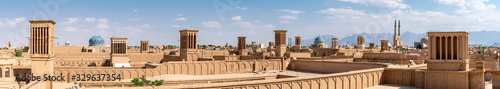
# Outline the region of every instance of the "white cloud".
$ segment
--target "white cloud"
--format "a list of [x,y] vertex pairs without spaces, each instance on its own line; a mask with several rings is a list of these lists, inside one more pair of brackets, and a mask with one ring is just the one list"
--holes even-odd
[[233,23],[230,25],[237,26],[244,28],[252,28],[253,26],[254,25],[250,22],[235,22],[237,23]]
[[98,23],[97,28],[106,29],[107,29],[111,28],[108,23],[109,19],[98,19],[97,22]]
[[97,19],[95,18],[85,18],[85,21],[88,22],[93,22]]
[[134,8],[133,12],[137,12],[139,10],[135,9]]
[[297,19],[299,18],[295,16],[285,15],[283,16],[279,16],[279,18],[291,20],[296,19]]
[[250,22],[241,21],[239,22],[231,23],[231,25],[236,26],[243,28],[252,29],[271,29],[275,28],[275,26],[271,24],[254,24]]
[[362,11],[355,10],[351,9],[341,8],[327,8],[329,9],[319,10],[321,11],[317,11],[315,12],[320,13],[329,14],[333,16],[328,16],[325,18],[330,19],[360,19],[361,17],[370,16]]
[[493,8],[496,8],[496,6],[492,4],[488,5],[484,4],[484,2],[488,2],[490,0],[434,0],[434,1],[439,3],[442,4],[448,4],[455,5],[461,8],[462,9],[474,9],[481,10]]
[[242,20],[241,16],[237,16],[230,18],[235,21],[241,21]]
[[256,35],[256,31],[252,30],[246,30],[244,31],[239,34],[252,35]]
[[171,25],[171,27],[177,28],[181,27],[178,25]]
[[150,28],[152,26],[149,24],[144,24],[142,25],[136,25],[137,27],[144,28]]
[[211,22],[204,22],[202,23],[203,27],[213,28],[217,28],[217,29],[221,28],[221,26],[219,22],[213,21],[209,21]]
[[303,11],[295,10],[286,9],[284,10],[273,10],[275,11],[284,12],[288,12],[293,14],[296,15],[300,13],[305,13]]
[[67,18],[68,21],[64,22],[63,23],[63,24],[70,25],[75,23],[79,21],[79,19],[77,18]]
[[73,27],[66,27],[65,30],[69,32],[73,32],[78,30],[77,29]]
[[484,2],[488,2],[490,0],[433,0],[438,3],[443,4],[453,5],[458,7],[460,8],[454,11],[457,13],[463,14],[465,13],[469,13],[475,10],[490,10],[495,8],[497,7],[493,4],[486,5]]
[[177,16],[182,16],[182,14],[178,14]]
[[183,17],[179,17],[179,18],[174,19],[174,21],[186,21],[187,19]]
[[[453,17],[442,12],[428,11],[424,11],[402,10],[396,10],[389,13],[385,13],[369,14],[362,11],[350,9],[342,8],[330,8],[322,10],[319,11],[315,11],[318,13],[322,13],[330,15],[325,17],[328,19],[333,21],[331,22],[337,22],[358,23],[363,23],[372,22],[374,21],[378,23],[385,21],[389,21],[390,20],[404,18],[403,21],[407,22],[411,21],[412,22],[429,23],[433,20],[445,18],[449,18]],[[379,21],[382,20],[384,21]]]
[[264,28],[267,29],[272,29],[277,28],[273,25],[271,24],[266,24],[261,26]]
[[279,21],[279,23],[291,23],[288,21]]
[[354,3],[369,5],[367,4],[373,5],[379,7],[384,7],[398,9],[403,9],[410,8],[410,6],[406,4],[403,3],[403,0],[340,0],[338,1],[342,1]]
[[339,8],[337,9],[333,8],[330,8],[322,10],[318,11],[315,12],[319,13],[322,13],[336,15],[366,15],[364,12],[356,10],[351,9]]
[[245,10],[249,8],[246,7],[241,7],[237,6],[236,9]]
[[254,20],[254,22],[255,22],[257,23],[262,21],[258,20]]
[[133,35],[137,35],[137,34],[145,32],[143,29],[138,28],[130,26],[127,26],[119,28],[121,30],[125,32],[129,32],[127,33]]
[[24,17],[18,17],[20,18],[15,18],[11,20],[12,19],[4,18],[4,19],[7,23],[8,24],[11,26],[15,26],[19,23],[23,22],[27,19]]
[[132,21],[137,21],[141,18],[137,17],[135,18],[130,18],[127,20]]
[[409,12],[413,15],[419,16],[432,17],[437,17],[448,16],[444,13],[438,12],[429,11],[421,12],[414,11],[411,11]]

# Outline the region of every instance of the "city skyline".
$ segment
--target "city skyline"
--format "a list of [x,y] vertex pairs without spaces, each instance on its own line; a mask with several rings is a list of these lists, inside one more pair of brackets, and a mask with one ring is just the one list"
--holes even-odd
[[[408,31],[416,33],[423,33],[429,31],[454,31],[458,30],[471,31],[498,31],[494,28],[500,27],[500,19],[494,17],[500,14],[496,7],[499,1],[460,1],[433,0],[423,1],[393,0],[372,1],[368,0],[335,0],[313,1],[252,1],[230,2],[225,0],[195,1],[170,1],[148,2],[133,1],[114,3],[118,1],[101,1],[97,3],[90,1],[83,1],[62,0],[58,1],[34,1],[30,2],[10,1],[0,1],[0,14],[0,29],[7,34],[0,37],[7,40],[1,40],[0,42],[12,41],[14,46],[27,45],[29,33],[29,20],[51,19],[57,22],[55,29],[56,43],[63,44],[67,40],[73,45],[88,46],[88,39],[95,35],[102,35],[108,45],[112,36],[129,38],[130,45],[139,45],[141,40],[151,41],[150,45],[179,45],[179,37],[178,30],[185,29],[200,29],[200,35],[199,44],[208,44],[223,45],[227,43],[236,46],[238,36],[246,36],[249,42],[254,41],[265,44],[273,37],[272,30],[288,29],[288,37],[301,36],[305,39],[313,38],[319,35],[333,35],[340,38],[359,33],[393,33],[393,23],[395,19],[401,20],[401,33]],[[218,5],[224,7],[217,9]],[[0,44],[1,47],[8,44]]]

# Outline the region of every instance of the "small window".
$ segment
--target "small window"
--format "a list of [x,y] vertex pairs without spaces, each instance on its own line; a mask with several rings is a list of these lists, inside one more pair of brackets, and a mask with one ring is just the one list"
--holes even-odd
[[10,77],[9,73],[10,75],[9,70],[10,69],[5,69],[5,78],[9,78]]

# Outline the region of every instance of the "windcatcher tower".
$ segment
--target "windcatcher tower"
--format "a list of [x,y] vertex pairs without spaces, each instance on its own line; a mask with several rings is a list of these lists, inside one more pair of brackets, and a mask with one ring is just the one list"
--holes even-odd
[[301,46],[301,37],[300,36],[296,36],[295,39],[295,46],[300,48]]
[[149,52],[149,41],[140,41],[141,45],[141,49],[140,47],[141,53],[145,53]]
[[130,67],[129,60],[127,54],[127,42],[128,38],[124,37],[112,37],[110,38],[111,42],[111,57],[112,65],[114,65],[114,67]]
[[[246,37],[245,36],[241,36],[239,37],[238,38],[238,45],[237,50],[238,48],[237,52],[238,50],[238,55],[246,56],[247,55],[246,48]],[[253,41],[252,44],[254,43]]]
[[274,45],[276,44],[273,42],[269,42],[268,52],[270,52],[274,51],[275,47]]
[[477,68],[473,71],[469,71],[468,38],[469,32],[428,32],[429,43],[428,60],[426,60],[427,64],[427,70],[419,70],[415,71],[416,79],[415,81],[421,81],[415,84],[417,88],[432,89],[484,89],[484,71],[482,63],[476,63]]
[[357,46],[358,48],[356,49],[364,49],[365,47],[365,37],[363,36],[357,36]]
[[[30,32],[31,34],[29,38],[29,48],[31,63],[32,68],[31,69],[31,73],[36,76],[42,76],[45,75],[43,74],[54,75],[54,68],[53,63],[54,59],[54,55],[53,51],[54,47],[54,25],[57,23],[51,20],[30,20]],[[44,89],[50,89],[51,87],[52,82],[42,82],[42,84],[46,86],[42,88]]]
[[8,45],[8,49],[11,50],[12,48],[11,42],[9,40]]
[[331,41],[332,45],[332,48],[337,49],[338,49],[338,38],[332,38],[332,43]]
[[389,50],[388,49],[388,40],[381,40],[381,52]]
[[293,51],[296,52],[300,52],[301,50],[301,37],[300,36],[296,36],[295,39],[295,46],[293,47]]
[[428,33],[429,39],[429,55],[428,65],[428,69],[431,70],[440,70],[467,71],[469,68],[468,41],[468,34],[470,33],[464,32],[430,32]]
[[180,59],[184,61],[196,61],[198,60],[197,51],[198,47],[197,45],[198,35],[198,31],[200,30],[192,29],[187,29],[183,30],[180,30],[180,45],[181,45],[180,52]]
[[287,30],[274,30],[275,34],[275,50],[276,56],[281,57],[283,57],[286,51],[286,34]]

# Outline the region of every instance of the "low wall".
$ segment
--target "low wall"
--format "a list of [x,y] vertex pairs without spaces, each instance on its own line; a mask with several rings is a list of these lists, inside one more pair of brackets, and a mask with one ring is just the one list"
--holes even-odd
[[240,56],[239,60],[248,60],[261,59],[265,59],[265,56]]
[[235,56],[225,55],[214,55],[213,58],[215,61],[234,61],[238,60],[239,56]]
[[410,86],[415,86],[416,88],[435,89],[484,89],[484,71],[436,71],[416,69],[402,69],[386,68],[382,76],[382,83],[386,84],[390,84]]
[[415,70],[417,69],[402,69],[386,68],[384,71],[382,79],[383,82],[381,83],[388,84],[402,85],[409,86],[415,86]]
[[214,56],[215,55],[230,55],[229,51],[211,51],[205,50],[201,52],[200,51],[198,55],[201,56],[210,58]]
[[344,62],[324,61],[317,61],[297,60],[292,60],[291,67],[294,70],[305,71],[323,73],[334,73],[345,72],[350,71],[367,69],[376,68],[384,68],[388,66],[384,64],[372,63],[360,63]]
[[[491,74],[493,77],[492,81],[492,85],[493,89],[500,89],[500,70],[488,70],[490,71],[486,71],[486,73]],[[494,82],[497,81],[499,82]]]
[[[54,70],[54,74],[58,75],[62,74],[66,76],[70,76],[78,74],[91,74],[89,75],[98,74],[120,74],[122,77],[122,79],[128,79],[141,77],[143,74],[147,77],[152,77],[160,75],[169,74],[174,74],[197,75],[210,75],[219,74],[242,73],[247,73],[255,71],[274,70],[281,70],[281,60],[260,60],[256,61],[206,61],[184,62],[164,62],[159,66],[155,68],[148,69],[138,68],[133,68],[99,67],[87,67],[83,68],[65,67],[56,67]],[[61,82],[73,82],[74,80],[67,79],[66,81],[58,81]]]
[[161,62],[165,62],[172,61],[183,61],[181,60],[180,60],[180,56],[176,55],[164,55],[164,60],[163,58]]
[[99,67],[103,65],[103,63],[104,65],[106,61],[103,59],[99,59],[101,60],[54,60],[54,67],[69,66],[75,66],[73,67],[79,66],[77,67],[83,66],[87,66],[93,64],[91,63],[95,63],[97,67]]
[[55,59],[62,58],[78,57],[94,57],[103,58],[101,57],[109,58],[110,56],[110,54],[108,53],[61,53],[59,54],[54,54],[54,57]]
[[130,62],[153,62],[157,63],[161,62],[162,59],[164,59],[164,55],[161,53],[129,53],[128,56],[130,58]]
[[404,65],[409,63],[411,61],[408,59],[372,59],[358,58],[354,58],[353,62],[377,62],[384,63],[399,64]]
[[303,58],[307,57],[311,57],[311,53],[309,52],[287,52],[284,54],[288,57],[301,57]]
[[[202,84],[219,83],[241,82],[251,81],[266,80],[271,79],[275,79],[276,77],[277,76],[273,76],[269,75],[270,76],[247,77],[235,78],[213,79],[205,79],[187,80],[169,80],[163,81],[163,85],[161,86],[168,86],[187,85],[198,85]],[[115,88],[119,87],[120,88],[125,88],[129,86],[134,85],[132,82],[126,81],[118,81],[114,82],[80,82],[81,87],[92,88]]]
[[[498,61],[491,59],[492,60],[477,59],[474,61],[484,61],[484,66],[485,70],[498,70],[495,68],[497,68],[496,66],[498,62]],[[476,62],[470,62],[469,64],[469,68],[471,69],[475,69],[476,65]]]
[[363,53],[363,54],[362,58],[369,59],[408,59],[404,54],[400,53]]
[[174,88],[195,89],[202,88],[219,88],[223,89],[228,88],[241,88],[248,89],[246,88],[263,89],[300,89],[304,88],[309,89],[358,89],[367,88],[372,86],[376,86],[380,84],[380,79],[384,68],[374,68],[376,69],[371,69],[352,71],[342,73],[338,73],[323,75],[303,77],[272,80],[257,81],[253,81],[233,83],[216,83],[201,85],[196,85],[174,86],[161,86],[157,88]]
[[362,58],[356,58],[355,57],[354,62],[379,62],[384,63],[399,64],[403,64],[401,65],[408,64],[410,61],[411,60],[407,58],[407,56],[401,53],[363,53],[363,54]]
[[[433,88],[434,89],[469,89],[469,71],[430,71],[424,70],[423,73],[417,73],[416,76],[417,76],[416,79],[419,80],[418,84],[416,85],[424,85],[422,86],[415,86],[418,88],[422,88],[429,89]],[[424,82],[419,82],[422,81]]]

